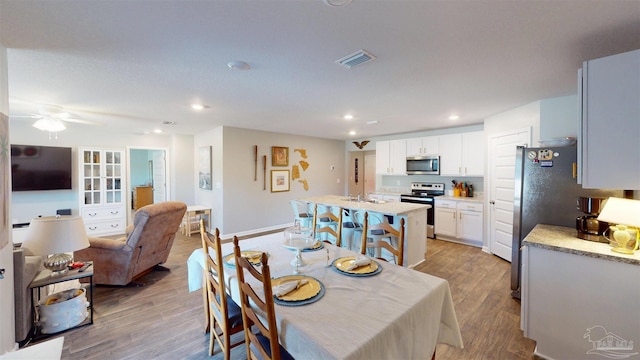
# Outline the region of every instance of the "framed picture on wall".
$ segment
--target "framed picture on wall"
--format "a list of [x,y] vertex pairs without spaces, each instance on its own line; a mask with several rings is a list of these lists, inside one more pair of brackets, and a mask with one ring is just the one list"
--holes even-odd
[[211,146],[205,146],[199,148],[199,156],[198,160],[199,172],[199,188],[207,190],[212,190],[212,177],[211,170],[212,166],[211,157]]
[[271,170],[271,192],[281,192],[290,190],[290,177],[289,179],[290,174],[289,170]]
[[288,155],[289,148],[287,147],[272,146],[272,166],[288,166],[288,165],[289,153]]

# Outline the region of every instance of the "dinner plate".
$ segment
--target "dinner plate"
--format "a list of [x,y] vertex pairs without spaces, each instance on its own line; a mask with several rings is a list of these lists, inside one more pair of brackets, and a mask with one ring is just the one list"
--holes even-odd
[[[255,265],[260,264],[262,251],[252,250],[247,250],[245,251],[241,251],[241,256],[247,259],[251,264]],[[225,255],[223,259],[224,263],[229,266],[235,267],[235,263],[234,258],[234,253],[230,253],[232,254]]]
[[302,252],[310,252],[319,250],[323,248],[324,248],[323,242],[321,241],[317,241],[313,246],[303,249]]
[[307,283],[299,287],[300,288],[280,297],[274,296],[274,303],[285,306],[299,306],[309,304],[317,301],[324,296],[325,288],[321,282],[313,277],[301,275],[289,275],[273,279],[272,280],[272,287],[290,281],[296,281],[306,279]]
[[359,267],[352,270],[348,270],[355,260],[356,256],[347,256],[349,257],[344,257],[334,260],[332,267],[338,272],[346,275],[355,276],[369,276],[376,275],[382,271],[382,267],[375,260],[371,259],[371,261],[368,265]]

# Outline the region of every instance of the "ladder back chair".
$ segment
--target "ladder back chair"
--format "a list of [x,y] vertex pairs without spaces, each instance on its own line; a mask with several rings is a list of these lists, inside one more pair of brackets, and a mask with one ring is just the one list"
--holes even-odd
[[[365,220],[363,226],[363,232],[361,248],[361,254],[366,254],[367,248],[384,249],[388,251],[395,257],[396,264],[403,266],[404,256],[405,226],[403,217],[400,220],[399,229],[394,228],[392,225],[385,221],[375,224],[368,224],[369,213],[365,213]],[[390,238],[389,242],[382,240],[385,238]],[[387,261],[387,260],[379,256],[378,259]]]
[[[262,253],[261,260],[261,273],[246,259],[242,257],[237,235],[233,239],[235,261],[241,299],[241,305],[242,315],[245,326],[244,330],[247,355],[247,359],[271,359],[275,360],[286,359],[293,359],[286,349],[280,345],[276,321],[275,311],[268,257],[266,253]],[[257,286],[253,287],[245,277],[246,274],[261,283],[264,299],[260,298],[256,290],[260,291]],[[257,307],[265,316],[261,319],[253,306]],[[251,331],[252,326],[258,329],[255,333]]]
[[231,343],[231,335],[238,333],[243,331],[243,321],[241,309],[226,292],[224,277],[219,230],[217,227],[212,237],[205,229],[204,221],[200,219],[200,230],[204,255],[204,265],[205,263],[204,276],[206,285],[205,314],[208,316],[207,327],[210,333],[210,340],[208,353],[211,357],[214,353],[214,345],[216,340],[224,354],[224,359],[229,360],[231,349],[243,343],[245,338]]
[[[339,207],[324,206],[316,204],[314,208],[314,214],[312,227],[314,230],[314,235],[317,239],[319,234],[328,234],[334,237],[336,246],[341,247],[342,229],[343,209]],[[332,243],[325,238],[324,242]]]
[[313,212],[311,211],[308,203],[300,200],[290,200],[291,205],[294,213],[294,218],[304,227],[310,228],[312,224],[313,218]]

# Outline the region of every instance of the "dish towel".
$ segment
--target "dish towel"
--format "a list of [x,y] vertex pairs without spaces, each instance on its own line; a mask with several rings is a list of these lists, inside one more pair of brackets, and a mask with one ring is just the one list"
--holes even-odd
[[285,295],[295,290],[308,283],[308,279],[301,279],[303,280],[289,281],[272,287],[273,294],[277,297],[280,297]]
[[363,266],[369,265],[371,261],[371,259],[365,256],[360,255],[356,256],[355,260],[346,270],[351,271]]

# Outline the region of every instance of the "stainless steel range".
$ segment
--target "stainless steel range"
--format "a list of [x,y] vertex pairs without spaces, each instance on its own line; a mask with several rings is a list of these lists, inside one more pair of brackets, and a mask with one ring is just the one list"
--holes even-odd
[[401,194],[401,202],[416,203],[428,205],[431,205],[431,209],[427,209],[427,236],[430,238],[434,238],[435,231],[434,226],[434,218],[435,204],[434,197],[443,195],[445,194],[444,183],[435,183],[415,182],[411,184],[411,194]]

